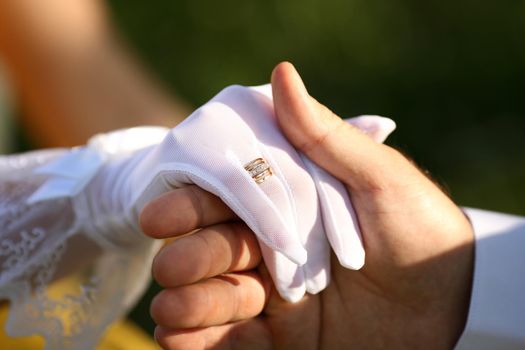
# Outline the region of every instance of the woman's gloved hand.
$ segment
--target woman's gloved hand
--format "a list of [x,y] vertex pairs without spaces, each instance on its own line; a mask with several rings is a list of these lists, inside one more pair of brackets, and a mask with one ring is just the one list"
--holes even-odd
[[[125,247],[135,240],[141,240],[138,227],[138,214],[147,202],[166,192],[192,183],[220,197],[257,235],[266,264],[280,294],[286,299],[292,301],[299,300],[306,291],[314,294],[325,288],[329,282],[330,268],[330,243],[343,266],[358,270],[364,264],[364,253],[356,217],[346,190],[340,182],[299,153],[284,137],[276,124],[270,85],[251,88],[236,86],[226,88],[177,127],[167,132],[163,129],[149,128],[135,128],[93,138],[87,148],[72,151],[54,163],[39,170],[54,175],[30,200],[38,201],[60,192],[60,181],[67,183],[75,173],[79,179],[73,187],[77,205],[85,215],[84,230],[101,241],[116,248]],[[373,116],[364,116],[348,120],[380,143],[396,126],[390,119]],[[246,169],[246,165],[256,160],[260,165],[251,173]],[[180,265],[184,261],[173,261]]]

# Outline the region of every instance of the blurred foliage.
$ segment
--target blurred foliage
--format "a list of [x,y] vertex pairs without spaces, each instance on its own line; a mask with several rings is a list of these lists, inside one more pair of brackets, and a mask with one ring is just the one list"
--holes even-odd
[[340,115],[379,114],[392,117],[398,124],[398,129],[389,142],[411,156],[449,189],[455,200],[461,204],[514,213],[525,214],[525,53],[525,1],[507,0],[497,2],[421,0],[380,1],[376,0],[322,0],[184,1],[159,1],[147,3],[127,0],[111,0],[110,4],[116,22],[123,36],[145,62],[170,88],[195,106],[202,104],[226,85],[233,84],[255,85],[268,82],[271,70],[280,60],[290,60],[298,67],[312,95],[329,106]]

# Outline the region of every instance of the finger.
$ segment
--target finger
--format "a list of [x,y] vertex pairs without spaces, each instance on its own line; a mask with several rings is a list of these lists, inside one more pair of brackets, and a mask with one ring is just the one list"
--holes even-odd
[[241,271],[255,268],[261,262],[261,256],[257,241],[251,230],[244,223],[221,224],[208,227],[192,235],[180,238],[166,246],[158,253],[153,262],[152,269],[153,277],[162,287],[174,287],[186,284],[190,284],[206,278],[229,272]]
[[316,240],[307,242],[305,246],[309,253],[307,263],[301,266],[296,264],[277,251],[273,250],[262,242],[259,243],[266,267],[276,289],[281,297],[291,303],[295,303],[301,300],[306,293],[315,294],[326,288],[330,280],[330,250],[325,237],[324,241]]
[[261,251],[264,258],[265,265],[274,283],[276,289],[282,298],[290,302],[294,303],[300,300],[306,292],[306,278],[304,270],[304,266],[299,266],[280,253],[267,246],[264,242],[260,242]]
[[378,144],[365,134],[345,122],[324,106],[308,95],[301,78],[290,63],[285,62],[278,65],[272,73],[272,84],[275,110],[279,124],[291,143],[316,163],[333,175],[354,189],[368,189],[382,186],[389,169],[393,169],[393,164],[403,158],[399,153],[388,147]]
[[[347,191],[343,184],[323,169],[311,161],[306,157],[303,158],[304,162],[316,183],[326,235],[341,265],[347,268],[357,270],[364,266],[365,256],[364,247],[356,213],[351,202]],[[330,266],[328,253],[325,262],[326,266]],[[318,254],[319,258],[324,255]]]
[[199,350],[210,349],[219,350],[223,349],[232,350],[241,350],[245,349],[256,350],[262,350],[273,349],[271,335],[263,320],[256,318],[213,327],[184,330],[174,330],[161,327],[160,326],[155,329],[155,339],[163,349],[170,350]]
[[358,128],[377,142],[381,143],[385,141],[390,134],[394,131],[396,127],[396,123],[391,119],[379,116],[369,115],[363,115],[353,118],[345,119],[345,123],[346,122]]
[[157,325],[173,329],[203,327],[218,325],[245,319],[258,315],[264,307],[269,288],[265,286],[257,273],[253,272],[228,274],[213,278],[194,284],[161,291],[152,301],[150,311],[152,317]]
[[[280,292],[288,291],[282,296],[289,300],[294,300],[301,297],[305,293],[296,287],[301,284],[298,280],[306,281],[306,287],[309,292],[317,291],[318,286],[326,285],[327,281],[319,267],[317,253],[325,248],[325,260],[329,262],[329,249],[322,222],[315,183],[305,169],[300,155],[285,138],[274,121],[276,117],[273,113],[256,118],[245,117],[245,119],[255,131],[257,137],[264,144],[271,155],[273,162],[275,177],[279,177],[282,183],[287,185],[288,198],[276,198],[276,191],[269,186],[265,191],[275,198],[274,203],[278,205],[280,213],[285,214],[287,210],[286,202],[290,202],[293,215],[283,215],[290,223],[294,223],[300,242],[308,252],[308,259],[303,268],[299,268],[296,261],[287,261],[282,253],[271,254],[278,256],[279,262],[275,262],[278,268],[274,273],[275,278],[283,283],[279,287]],[[273,107],[270,85],[249,88],[252,95],[251,100],[255,100],[259,93],[265,96],[262,100]],[[236,97],[235,102],[240,111],[239,105],[244,105],[245,116],[249,115],[249,111],[257,110],[256,106],[238,102],[240,98]],[[275,249],[268,241],[260,240],[260,245]],[[264,261],[275,260],[275,257],[266,257]],[[298,276],[304,274],[303,279]],[[259,92],[254,95],[252,91]],[[261,110],[266,111],[267,107]]]
[[[316,164],[303,154],[302,157],[306,167],[316,184],[326,235],[341,265],[354,270],[360,269],[364,265],[365,253],[357,217],[346,188],[342,183]],[[386,138],[395,128],[395,123],[390,119],[377,116],[370,116],[366,115],[344,120],[348,123],[356,127],[377,142],[383,142]],[[325,266],[329,266],[329,252],[324,259]],[[314,256],[323,257],[322,251]]]
[[[186,176],[188,180],[218,195],[254,232],[258,238],[299,264],[304,264],[307,259],[307,254],[297,233],[294,208],[290,198],[290,187],[288,180],[280,169],[281,165],[267,146],[258,140],[266,134],[280,134],[276,124],[271,122],[273,117],[270,100],[247,88],[233,86],[224,90],[213,99],[208,105],[201,108],[186,127],[205,127],[210,130],[214,130],[213,136],[202,145],[202,152],[213,153],[209,157],[203,159],[192,157],[194,171]],[[198,152],[200,146],[192,143],[192,153]],[[282,142],[287,144],[291,151],[296,152],[282,136]],[[274,138],[274,143],[280,141]],[[264,159],[255,163],[260,158]]]
[[[347,268],[356,270],[361,268],[364,264],[365,258],[365,253],[357,217],[346,188],[343,184],[323,169],[303,155],[303,160],[310,174],[315,180],[321,208],[326,235],[341,265]],[[366,115],[344,120],[348,123],[356,127],[377,142],[383,142],[395,128],[395,122],[387,118],[376,116],[370,116]]]
[[218,197],[194,185],[189,185],[164,194],[147,204],[142,211],[140,217],[140,225],[145,234],[154,238],[165,238],[184,234],[199,228],[234,219],[236,216]]

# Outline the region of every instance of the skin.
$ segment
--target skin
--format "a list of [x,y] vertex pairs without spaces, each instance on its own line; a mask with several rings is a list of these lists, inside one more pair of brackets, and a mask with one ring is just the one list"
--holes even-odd
[[22,115],[25,128],[35,145],[41,147],[68,147],[86,143],[87,139],[97,133],[141,125],[163,125],[171,128],[187,116],[190,109],[175,96],[169,94],[150,75],[121,41],[113,25],[103,0],[48,0],[44,1],[20,0],[1,0],[0,5],[0,59],[4,64],[23,111]]
[[457,341],[465,325],[470,295],[474,251],[472,226],[460,209],[430,180],[399,152],[385,145],[378,144],[347,124],[328,109],[308,95],[300,77],[291,64],[282,62],[273,71],[272,82],[276,114],[283,132],[290,142],[315,162],[341,180],[347,187],[358,216],[364,239],[366,254],[365,266],[359,272],[345,269],[332,259],[332,283],[318,295],[307,295],[297,304],[286,303],[277,295],[265,270],[255,237],[218,198],[194,186],[178,189],[159,197],[144,208],[141,217],[142,228],[147,235],[157,238],[177,237],[196,229],[201,229],[195,233],[176,239],[159,252],[153,264],[153,276],[165,288],[152,301],[151,314],[157,325],[156,340],[165,349],[451,349]]

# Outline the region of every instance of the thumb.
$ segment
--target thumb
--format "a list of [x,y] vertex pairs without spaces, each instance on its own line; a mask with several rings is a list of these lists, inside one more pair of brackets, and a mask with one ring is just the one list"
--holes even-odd
[[283,62],[276,66],[272,73],[272,87],[275,111],[278,122],[283,132],[293,146],[305,154],[313,161],[353,189],[368,189],[376,187],[382,187],[385,173],[390,167],[390,162],[395,156],[396,151],[389,147],[377,143],[358,129],[346,123],[326,107],[309,95],[299,75],[291,63]]

